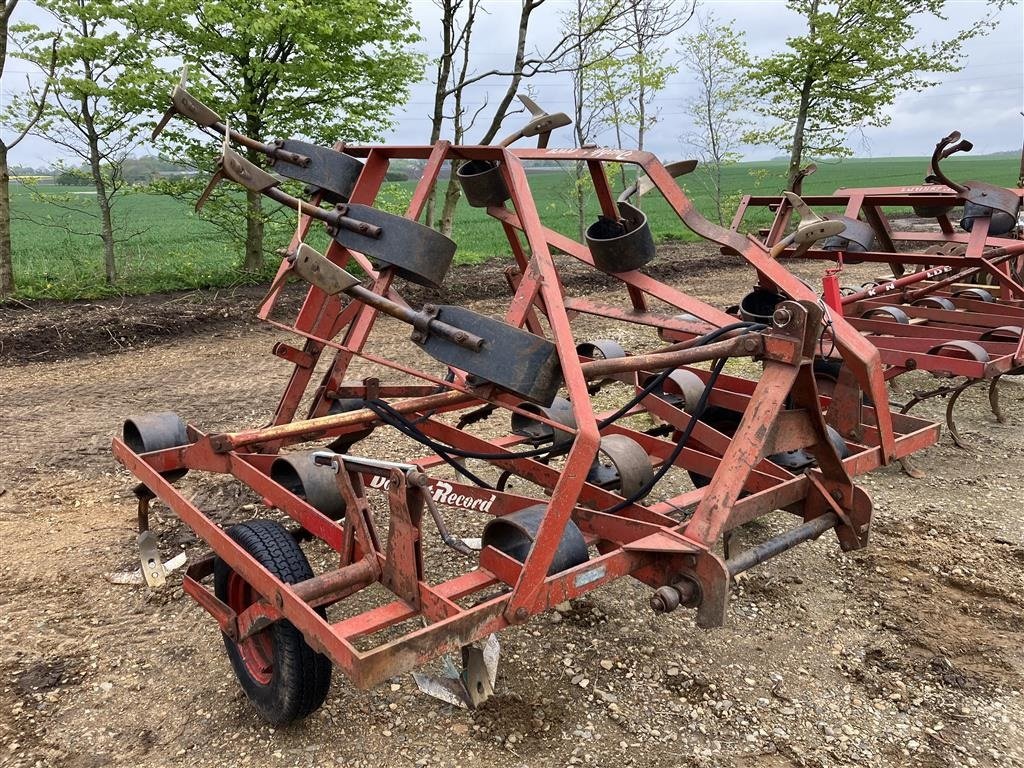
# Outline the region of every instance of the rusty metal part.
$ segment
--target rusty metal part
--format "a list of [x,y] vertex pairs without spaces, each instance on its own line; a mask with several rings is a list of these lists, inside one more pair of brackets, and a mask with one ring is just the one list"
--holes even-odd
[[847,223],[838,219],[826,219],[813,212],[810,208],[798,195],[787,191],[782,194],[800,217],[795,231],[781,240],[771,249],[770,254],[772,258],[778,258],[791,244],[797,246],[793,256],[797,256],[809,249],[813,243],[840,235],[845,229]]
[[385,212],[370,206],[349,204],[346,209],[359,221],[379,231],[379,236],[373,236],[372,232],[364,232],[355,227],[340,227],[328,222],[328,232],[339,245],[364,254],[379,264],[393,269],[396,275],[417,284],[436,289],[441,287],[454,258],[457,246],[450,238],[435,230],[408,218]]
[[[377,294],[361,285],[361,281],[303,242],[294,254],[289,257],[294,273],[311,284],[316,286],[329,295],[343,293],[413,327],[413,340],[420,344],[431,335],[436,335],[454,344],[474,352],[481,352],[485,344],[485,339],[462,328],[456,327],[437,319],[441,308],[427,305],[421,312]],[[502,340],[491,338],[491,346]]]
[[650,457],[638,442],[624,435],[615,434],[602,437],[597,456],[588,474],[588,482],[606,489],[615,490],[624,498],[632,498],[649,484],[653,477],[653,470]]
[[477,336],[485,340],[479,351],[472,351],[440,335],[432,333],[421,339],[414,339],[428,354],[452,367],[470,374],[470,384],[491,383],[526,400],[544,405],[552,402],[563,382],[562,370],[557,348],[552,342],[534,334],[459,306],[437,305],[437,321],[459,329],[471,337]]
[[618,215],[615,219],[601,214],[598,221],[588,227],[585,234],[587,243],[596,268],[609,273],[627,272],[639,269],[648,263],[655,255],[656,249],[646,214],[628,202],[619,200],[617,203]]
[[270,155],[272,170],[285,177],[306,184],[308,195],[319,195],[328,203],[347,203],[363,168],[363,163],[342,152],[295,139],[287,139],[274,141],[275,152]]
[[336,472],[315,462],[315,452],[301,452],[278,456],[270,466],[269,478],[289,492],[302,499],[329,518],[337,520],[344,516],[346,508],[345,501],[336,483]]
[[[482,536],[482,548],[492,547],[518,562],[525,562],[536,541],[547,511],[547,504],[537,504],[518,511],[490,520],[484,528]],[[550,576],[587,562],[589,555],[584,537],[576,524],[569,519],[560,537],[546,574]]]
[[[553,448],[559,448],[572,442],[576,425],[572,404],[564,397],[557,397],[547,406],[540,406],[530,402],[520,403],[517,411],[512,413],[510,428],[513,434],[526,438],[533,446],[550,443]],[[545,417],[547,423],[531,417],[530,414],[535,414]],[[569,428],[569,431],[559,429],[552,424],[560,424]]]
[[840,524],[839,516],[834,512],[829,512],[823,515],[803,523],[746,550],[742,553],[725,561],[730,575],[732,578],[802,543],[815,539]]

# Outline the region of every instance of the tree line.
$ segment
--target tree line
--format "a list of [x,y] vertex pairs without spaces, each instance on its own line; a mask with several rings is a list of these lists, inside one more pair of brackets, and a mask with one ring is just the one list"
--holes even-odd
[[[850,129],[886,125],[887,109],[901,92],[926,88],[963,65],[963,46],[990,29],[1008,0],[990,0],[976,16],[937,40],[920,41],[916,21],[927,16],[944,19],[945,0],[787,0],[786,6],[802,18],[802,25],[770,55],[752,58],[734,21],[700,9],[694,0],[575,0],[562,14],[553,37],[538,12],[550,0],[521,0],[508,61],[484,70],[476,66],[481,51],[492,53],[493,41],[474,34],[493,0],[435,0],[441,31],[441,53],[429,62],[413,49],[423,38],[403,0],[351,0],[340,17],[332,4],[307,0],[36,0],[35,5],[53,16],[56,33],[16,19],[18,0],[4,0],[0,10],[0,75],[13,57],[34,63],[43,75],[5,105],[0,143],[0,300],[15,292],[10,231],[10,154],[29,134],[43,137],[77,160],[75,175],[96,190],[97,235],[109,284],[116,284],[119,237],[115,210],[129,180],[124,171],[162,111],[181,65],[190,71],[189,89],[242,132],[266,141],[269,132],[323,143],[379,141],[415,83],[429,77],[434,86],[428,142],[447,137],[457,143],[494,143],[513,111],[514,97],[539,75],[558,73],[572,84],[573,142],[580,147],[610,135],[619,147],[642,148],[661,117],[657,104],[674,75],[693,78],[695,94],[684,103],[689,125],[676,131],[681,150],[701,160],[700,177],[715,203],[714,215],[723,218],[722,167],[737,160],[743,144],[768,144],[789,152],[789,184],[807,157],[848,155]],[[268,227],[285,226],[286,212],[264,209],[260,194],[241,195],[221,187],[204,207],[202,214],[238,242],[243,270],[260,270],[268,253]],[[153,189],[195,201],[218,149],[202,132],[173,122],[156,140],[161,158],[200,173],[161,179]],[[450,234],[461,191],[452,174],[431,198],[425,215],[428,223]],[[581,182],[573,194],[582,228],[586,192]],[[473,98],[477,85],[487,85],[490,98]],[[264,158],[253,150],[243,150],[258,165]]]

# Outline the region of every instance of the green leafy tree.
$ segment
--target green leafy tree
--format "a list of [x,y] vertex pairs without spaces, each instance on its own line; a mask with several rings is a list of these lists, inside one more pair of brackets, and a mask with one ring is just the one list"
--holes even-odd
[[[623,148],[626,143],[643,151],[647,134],[659,120],[659,111],[654,105],[654,100],[667,86],[669,78],[678,72],[678,66],[667,61],[669,50],[667,42],[686,25],[693,15],[697,4],[688,0],[626,0],[624,12],[611,34],[611,42],[616,54],[601,59],[595,70],[600,87],[596,98],[608,107],[604,120],[605,125],[613,130],[618,148]],[[624,165],[620,170],[622,185],[626,183]]]
[[[943,14],[946,0],[842,0],[836,3],[819,0],[788,0],[787,7],[804,18],[807,31],[786,41],[786,50],[750,62],[750,75],[755,97],[752,106],[774,124],[746,133],[746,142],[772,145],[789,151],[788,186],[793,184],[805,156],[847,156],[852,153],[846,143],[850,129],[885,126],[891,119],[886,110],[903,91],[924,89],[937,83],[933,76],[961,69],[964,43],[988,31],[991,19],[973,20],[964,30],[932,42],[917,42],[920,17],[929,16],[948,21]],[[958,15],[963,14],[964,4],[958,5]]]
[[[108,285],[113,285],[117,277],[116,246],[133,235],[124,221],[115,221],[115,208],[125,185],[121,167],[144,134],[137,115],[123,105],[134,92],[134,83],[126,75],[148,65],[153,55],[149,46],[137,37],[125,34],[120,19],[123,4],[112,0],[36,0],[36,5],[51,14],[60,29],[61,40],[49,79],[50,98],[43,105],[41,117],[30,131],[79,159],[96,196],[87,203],[96,205],[96,229],[74,232],[95,236],[102,242],[105,278]],[[26,57],[43,68],[53,51],[47,33],[35,31],[25,36]],[[51,204],[80,213],[82,200],[69,206],[65,196],[50,197],[40,188],[33,193]],[[23,115],[32,115],[38,104],[30,94],[13,100],[14,111]],[[68,217],[68,221],[80,222],[82,217]]]
[[692,122],[692,130],[682,136],[683,143],[693,151],[700,162],[696,174],[712,197],[718,222],[724,223],[722,174],[724,167],[738,162],[741,157],[739,152],[746,123],[742,116],[746,107],[746,68],[737,63],[746,58],[744,33],[735,31],[735,23],[721,23],[711,14],[699,16],[697,32],[682,38],[680,52],[682,66],[696,83],[696,93],[687,101],[686,110]]
[[[398,0],[353,0],[340,4],[311,0],[134,0],[131,19],[134,32],[156,42],[166,55],[180,57],[195,75],[188,88],[230,122],[231,126],[253,137],[266,140],[269,131],[281,138],[299,137],[328,146],[339,140],[366,141],[376,139],[389,127],[391,110],[406,99],[409,84],[420,77],[423,60],[408,50],[419,38],[407,4]],[[203,214],[244,243],[244,269],[255,271],[263,267],[266,215],[259,193],[239,193],[226,186],[216,192]],[[216,143],[177,120],[160,137],[160,151],[168,159],[210,172],[217,149]],[[152,69],[140,74],[140,92],[147,94],[150,105],[164,108],[174,77]],[[206,179],[195,178],[159,185],[162,190],[197,198]],[[250,161],[264,166],[263,157],[254,150],[245,150]],[[239,237],[239,221],[245,221],[244,237]]]

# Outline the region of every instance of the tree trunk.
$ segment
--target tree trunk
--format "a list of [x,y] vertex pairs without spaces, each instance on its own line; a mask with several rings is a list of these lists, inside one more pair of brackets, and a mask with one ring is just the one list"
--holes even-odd
[[457,164],[453,160],[452,165],[451,173],[447,183],[440,221],[439,229],[442,234],[448,237],[452,234],[455,210],[461,195],[461,187],[456,178]]
[[[116,281],[117,275],[110,201],[108,197],[106,180],[104,179],[102,165],[103,157],[100,150],[99,138],[93,117],[93,113],[88,100],[89,96],[83,96],[80,101],[82,123],[81,127],[87,138],[89,150],[89,166],[100,212],[101,240],[103,244],[105,282],[112,286]],[[87,80],[91,82],[93,78],[91,61],[83,60]]]
[[[246,238],[244,258],[242,268],[248,272],[257,272],[261,270],[264,264],[264,223],[262,213],[262,194],[247,189],[246,196]],[[249,114],[246,118],[246,129],[249,136],[262,136],[264,127],[261,121],[257,115]],[[248,149],[246,153],[248,160],[260,167],[264,166],[259,153],[252,149]],[[244,86],[248,90],[252,87],[246,79]]]
[[97,200],[101,216],[101,237],[104,249],[104,258],[105,278],[107,285],[112,285],[116,282],[117,276],[112,218],[110,201],[107,195],[107,190],[105,182],[102,178],[102,170],[97,160],[94,165],[92,171],[97,193]]
[[[444,106],[448,95],[447,90],[454,54],[453,45],[455,25],[455,9],[452,0],[442,0],[442,54],[438,61],[436,72],[434,100],[431,122],[430,144],[432,145],[439,140],[444,119]],[[438,192],[436,183],[432,187],[426,203],[424,224],[434,228],[440,223],[435,220],[436,200]]]
[[813,82],[809,76],[805,80],[801,90],[798,117],[795,125],[788,168],[787,189],[792,190],[800,170],[804,148],[804,139],[811,89]]
[[11,212],[9,188],[10,180],[6,144],[0,141],[0,300],[13,294],[15,285],[12,262],[12,251],[10,225]]
[[243,270],[251,272],[257,272],[263,267],[263,259],[264,223],[262,217],[262,195],[258,192],[247,190],[246,197],[246,233],[245,254],[243,264]]

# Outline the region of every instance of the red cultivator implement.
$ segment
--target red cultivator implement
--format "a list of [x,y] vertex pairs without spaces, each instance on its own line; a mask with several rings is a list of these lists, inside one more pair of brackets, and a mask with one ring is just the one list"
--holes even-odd
[[[1024,189],[1005,189],[981,182],[956,183],[942,172],[941,159],[972,147],[955,132],[937,144],[925,184],[913,187],[842,189],[828,196],[744,197],[731,226],[738,231],[750,209],[766,205],[775,211],[771,227],[760,234],[774,255],[839,261],[840,267],[825,274],[825,299],[834,313],[842,313],[853,327],[867,336],[879,351],[887,380],[912,370],[923,370],[952,381],[928,391],[918,392],[902,408],[904,413],[928,397],[948,397],[947,423],[955,443],[963,445],[954,422],[955,403],[966,389],[988,380],[991,408],[1001,422],[997,386],[1002,375],[1024,373],[1024,246],[1018,221]],[[837,276],[843,265],[863,262],[888,264],[893,273],[858,287],[840,287]],[[815,245],[793,242],[798,232],[823,224],[843,224],[845,229]],[[834,378],[839,361],[818,363],[819,378]],[[806,205],[843,209],[842,215],[815,216]],[[794,212],[801,217],[795,233],[785,236]],[[962,206],[959,232],[949,217]],[[761,300],[769,306],[782,298],[772,294]],[[922,228],[922,220],[935,222]],[[911,244],[926,250],[911,250]]]
[[[725,619],[731,578],[753,566],[831,530],[845,550],[865,546],[871,525],[871,501],[852,478],[934,443],[937,425],[862,404],[862,391],[885,403],[879,352],[842,318],[832,318],[829,332],[846,364],[830,398],[819,395],[811,366],[826,326],[816,295],[773,260],[763,245],[712,225],[698,214],[671,177],[686,166],[663,167],[650,153],[467,146],[317,148],[291,141],[264,145],[235,133],[179,86],[175,108],[225,138],[266,150],[280,175],[312,185],[308,203],[282,192],[279,181],[226,148],[217,173],[304,212],[260,317],[301,340],[273,350],[295,366],[270,426],[210,435],[168,413],[128,420],[113,453],[138,478],[142,530],[153,495],[173,510],[213,551],[187,569],[183,588],[218,621],[237,677],[262,715],[276,723],[302,717],[318,707],[326,694],[332,663],[363,688],[461,650],[462,669],[423,685],[449,700],[474,705],[493,691],[496,644],[490,634],[628,575],[650,586],[654,611],[693,607],[702,626],[719,626]],[[507,236],[512,257],[506,313],[499,319],[451,304],[410,308],[395,288],[397,278],[428,286],[443,285],[456,244],[416,222],[443,165],[454,160],[470,204],[484,206]],[[689,228],[739,253],[790,298],[777,306],[766,323],[741,322],[639,271],[654,252],[650,230],[632,195],[660,192]],[[524,163],[551,159],[578,161],[587,165],[603,213],[582,244],[546,228],[534,204]],[[174,486],[187,471],[230,474],[297,526],[290,529],[267,519],[223,529]],[[617,278],[625,293],[622,305],[565,296],[553,254],[555,250]],[[372,207],[392,159],[426,161],[404,217]],[[732,556],[718,545],[736,527],[779,510],[796,520],[786,531]],[[377,352],[372,333],[382,314],[411,325],[410,355],[429,361],[420,368]],[[613,324],[651,329],[651,350],[631,355],[609,338],[581,343],[591,317]],[[400,463],[358,456],[358,443],[371,435],[418,445],[419,451]],[[298,316],[285,323],[273,315],[285,282],[293,276],[311,284]],[[639,166],[640,182],[614,201],[605,172],[609,162]],[[314,220],[324,220],[332,241],[324,255],[303,243]],[[750,381],[722,371],[736,357],[761,362],[761,377]],[[480,542],[453,536],[445,518],[479,520]],[[314,574],[304,551],[314,546],[329,550],[332,566]],[[559,117],[540,115],[521,133],[545,138]],[[373,376],[350,380],[354,360],[374,369]],[[597,410],[591,396],[598,390],[615,403]],[[444,553],[446,568],[430,570],[426,562]],[[161,565],[154,553],[146,572],[159,578]],[[306,418],[295,417],[304,395],[310,403]],[[347,272],[355,264],[368,276],[361,282]],[[503,413],[510,432],[494,438]],[[666,345],[658,337],[670,333],[679,341]]]

